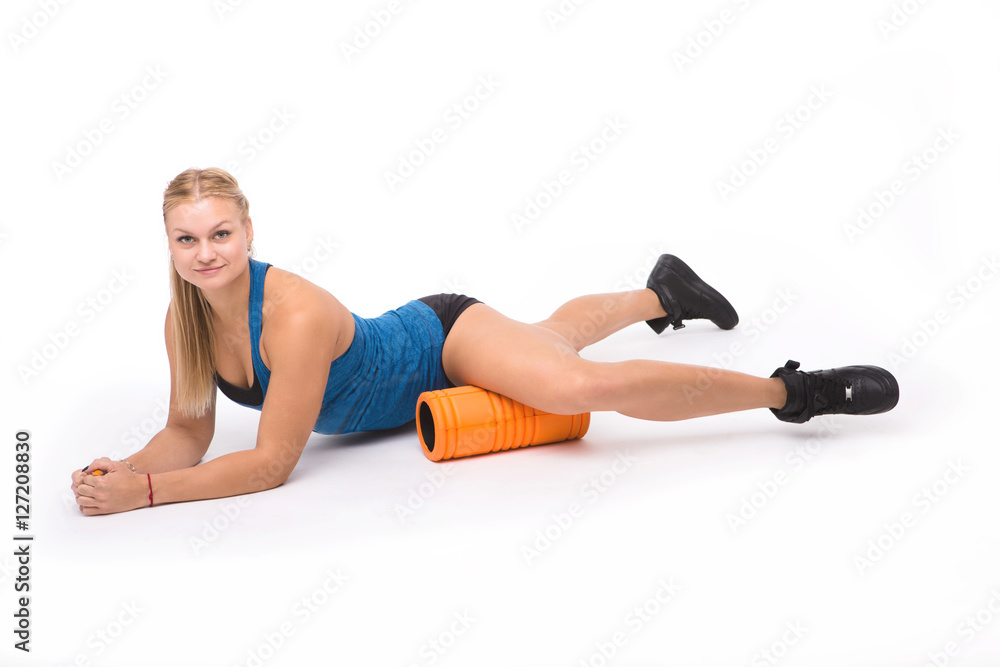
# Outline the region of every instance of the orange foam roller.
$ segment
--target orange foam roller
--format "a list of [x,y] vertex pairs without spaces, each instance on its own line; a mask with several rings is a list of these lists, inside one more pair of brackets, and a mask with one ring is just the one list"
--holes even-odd
[[424,453],[429,459],[436,461],[552,443],[579,438],[586,434],[590,423],[590,412],[573,415],[558,415],[535,409],[496,393],[474,386],[464,386],[441,390],[424,392],[417,398],[416,419],[418,434]]

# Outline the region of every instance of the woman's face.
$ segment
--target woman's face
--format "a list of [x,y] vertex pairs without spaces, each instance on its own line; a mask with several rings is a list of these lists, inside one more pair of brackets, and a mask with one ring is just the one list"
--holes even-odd
[[253,230],[249,217],[245,224],[241,222],[238,209],[228,198],[208,197],[198,202],[184,203],[173,208],[166,214],[165,223],[169,245],[175,268],[182,278],[198,287],[208,290],[216,289],[231,282],[245,270],[248,263],[248,248],[252,239]]

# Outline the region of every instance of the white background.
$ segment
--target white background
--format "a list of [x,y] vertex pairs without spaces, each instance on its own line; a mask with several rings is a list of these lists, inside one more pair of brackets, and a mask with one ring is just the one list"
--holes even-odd
[[[995,355],[998,149],[996,6],[986,2],[589,2],[555,22],[556,2],[404,2],[383,28],[389,3],[213,2],[14,2],[3,5],[0,261],[3,351],[0,486],[14,537],[14,433],[27,428],[32,435],[32,653],[13,650],[14,547],[0,549],[0,663],[7,665],[925,665],[995,665],[1000,659],[1000,617]],[[235,499],[186,503],[97,518],[80,516],[69,493],[70,473],[100,455],[130,453],[162,426],[169,383],[161,330],[169,292],[161,192],[171,177],[189,167],[230,166],[250,200],[258,258],[299,272],[332,292],[357,314],[371,317],[424,294],[453,290],[476,296],[514,318],[537,321],[574,295],[639,288],[659,252],[676,253],[732,300],[743,320],[727,333],[700,320],[659,337],[638,324],[585,351],[590,359],[652,358],[731,368],[765,377],[791,357],[809,370],[863,362],[893,369],[902,388],[899,406],[887,415],[785,425],[764,410],[675,423],[644,422],[599,412],[581,441],[437,464],[424,458],[412,425],[387,433],[313,437],[290,481],[276,490]],[[222,400],[210,457],[253,446],[258,414]],[[438,129],[445,140],[394,190],[385,179]],[[861,206],[875,211],[895,179],[900,193],[860,233],[848,234]],[[572,180],[555,199],[538,198],[563,169]],[[374,36],[349,58],[344,51],[366,27]],[[531,200],[543,206],[527,225],[514,224]],[[621,128],[609,144],[598,139],[609,121]],[[912,159],[927,152],[934,164],[914,173]],[[470,109],[460,124],[448,121],[455,103]],[[741,183],[723,198],[722,182]]]

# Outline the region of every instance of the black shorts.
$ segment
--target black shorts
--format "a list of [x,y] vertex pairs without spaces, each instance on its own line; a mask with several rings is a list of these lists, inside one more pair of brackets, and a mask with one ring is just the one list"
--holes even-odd
[[448,293],[441,293],[422,297],[417,299],[430,307],[438,317],[441,322],[445,338],[447,336],[460,314],[471,305],[482,302],[475,298],[460,294]]
[[[482,302],[475,298],[460,294],[447,293],[426,296],[416,299],[428,305],[434,311],[441,323],[446,338],[460,314],[471,305]],[[446,377],[448,389],[456,386],[451,379]]]

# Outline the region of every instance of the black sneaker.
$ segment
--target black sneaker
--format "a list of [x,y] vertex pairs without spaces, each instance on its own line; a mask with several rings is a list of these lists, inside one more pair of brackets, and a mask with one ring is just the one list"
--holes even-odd
[[898,383],[891,373],[877,366],[850,366],[833,369],[807,372],[797,370],[800,364],[796,361],[789,360],[784,367],[778,368],[770,377],[780,377],[785,384],[788,396],[786,404],[782,409],[770,409],[779,420],[795,423],[804,423],[816,415],[833,414],[871,415],[889,411],[898,404],[899,392]]
[[659,258],[647,281],[647,287],[656,293],[667,316],[645,321],[658,334],[662,333],[669,324],[676,330],[684,327],[683,320],[698,319],[708,319],[720,328],[728,330],[734,328],[739,320],[736,311],[726,298],[706,283],[680,259],[670,254],[663,254]]

